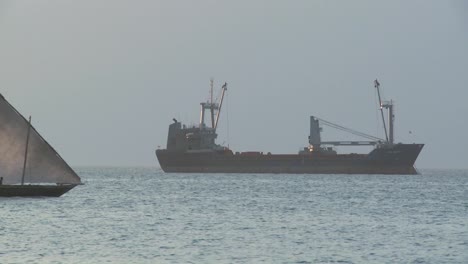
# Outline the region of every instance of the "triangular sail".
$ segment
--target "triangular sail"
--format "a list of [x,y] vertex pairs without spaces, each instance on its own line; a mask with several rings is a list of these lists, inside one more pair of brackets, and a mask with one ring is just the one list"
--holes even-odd
[[[4,97],[0,93],[0,177],[3,177],[3,184],[17,184],[21,182],[27,135],[29,123],[15,108],[6,101]],[[81,184],[80,178],[73,170],[47,142],[42,137],[33,127],[31,127],[30,134],[26,167],[25,183],[60,183]]]

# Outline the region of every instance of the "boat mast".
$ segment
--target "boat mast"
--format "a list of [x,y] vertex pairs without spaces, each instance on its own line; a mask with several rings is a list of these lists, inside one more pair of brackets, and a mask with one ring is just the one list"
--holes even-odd
[[28,151],[29,139],[30,135],[31,123],[31,116],[29,116],[28,128],[27,133],[26,143],[25,150],[24,162],[23,167],[23,171],[22,176],[21,185],[24,185],[25,174],[26,170],[27,159]]
[[214,80],[212,79],[210,79],[210,106],[211,122],[212,128],[215,128],[214,110],[215,110],[213,102],[213,86]]
[[381,114],[384,128],[384,130],[387,143],[389,140],[386,127],[385,118],[384,120],[383,106],[380,94],[380,84],[377,79],[375,79],[374,84],[374,86],[377,90],[379,102]]
[[214,112],[216,109],[216,107],[214,103],[213,102],[213,86],[214,80],[212,79],[210,79],[210,97],[207,102],[203,102],[199,104],[201,104],[200,123],[200,129],[204,129],[205,127],[205,110],[209,109],[210,111],[211,124],[211,128],[214,128],[215,126]]
[[[204,102],[200,103],[201,107],[200,120],[200,128],[201,130],[206,128],[205,121],[204,122],[205,116],[205,110],[210,110],[211,125],[210,129],[215,130],[216,130],[219,118],[221,108],[223,101],[224,96],[227,89],[227,83],[225,83],[222,87],[222,93],[221,98],[217,98],[216,100],[217,102],[214,102],[213,93],[214,86],[213,83],[213,79],[211,79],[210,96],[210,97],[207,102]],[[217,103],[218,101],[221,103]]]
[[387,102],[384,102],[383,107],[387,108],[388,110],[389,129],[389,141],[392,145],[394,142],[394,116],[393,101],[391,100]]

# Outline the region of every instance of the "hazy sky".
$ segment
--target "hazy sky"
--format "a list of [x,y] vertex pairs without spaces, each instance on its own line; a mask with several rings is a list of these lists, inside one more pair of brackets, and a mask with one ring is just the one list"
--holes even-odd
[[[228,82],[228,99],[220,120],[218,142],[228,144],[235,151],[255,150],[276,153],[294,153],[308,144],[309,115],[314,115],[383,138],[373,83],[374,78],[379,78],[386,99],[394,99],[396,103],[396,141],[426,143],[416,165],[420,168],[468,168],[468,1],[409,0],[393,1],[204,1],[104,1],[8,1],[0,0],[0,92],[25,116],[32,115],[35,127],[71,165],[159,166],[153,152],[158,145],[165,147],[168,126],[174,116],[185,123],[198,123],[199,103],[207,99],[210,78],[214,78],[217,90],[223,82]],[[322,136],[323,140],[356,139],[325,127]]]

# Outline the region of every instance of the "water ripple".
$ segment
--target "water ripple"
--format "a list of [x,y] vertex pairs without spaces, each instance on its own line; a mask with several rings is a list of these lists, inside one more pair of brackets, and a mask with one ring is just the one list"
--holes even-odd
[[0,263],[245,263],[468,263],[468,172],[463,170],[428,170],[417,176],[347,175],[285,175],[165,174],[155,168],[78,168],[78,172],[86,184],[78,187],[60,198],[0,198],[0,234],[1,240]]

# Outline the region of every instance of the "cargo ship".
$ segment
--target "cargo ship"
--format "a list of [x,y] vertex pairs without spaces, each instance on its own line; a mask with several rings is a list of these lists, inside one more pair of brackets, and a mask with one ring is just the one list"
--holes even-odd
[[[216,144],[217,135],[216,131],[227,86],[227,82],[222,86],[220,96],[217,100],[213,100],[213,81],[211,85],[211,100],[201,103],[201,109],[199,125],[187,126],[175,119],[169,127],[166,149],[156,149],[156,156],[163,171],[170,173],[270,173],[293,174],[419,174],[414,164],[425,144],[407,144],[394,142],[394,101],[382,101],[380,94],[380,83],[376,79],[373,86],[377,89],[379,106],[385,133],[385,139],[380,138],[350,129],[314,116],[310,116],[310,126],[309,145],[295,154],[276,154],[250,151],[244,152],[234,152],[227,147]],[[321,141],[321,133],[323,125],[342,130],[367,139],[367,141]],[[361,154],[352,153],[346,154],[338,154],[334,146],[374,146],[369,153]],[[208,125],[205,123],[206,111],[209,115]],[[385,110],[388,115],[385,121]]]

